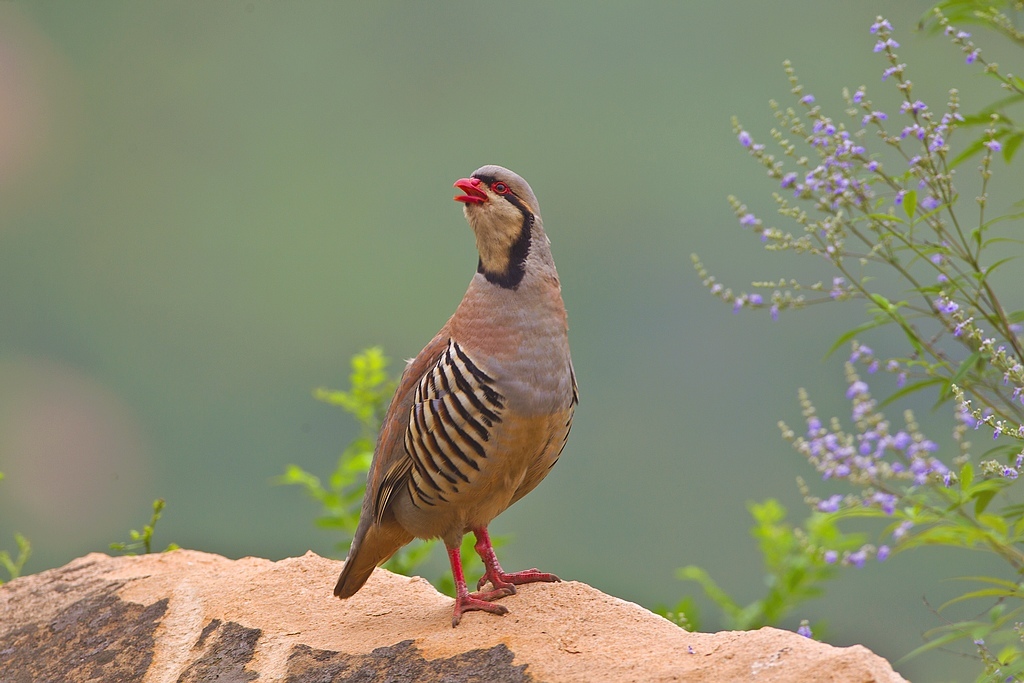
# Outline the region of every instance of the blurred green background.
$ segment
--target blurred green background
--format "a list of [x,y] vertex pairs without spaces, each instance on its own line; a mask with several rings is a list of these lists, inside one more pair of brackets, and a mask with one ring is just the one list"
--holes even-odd
[[[29,572],[57,566],[139,529],[158,495],[169,502],[155,539],[236,557],[332,554],[336,539],[311,524],[316,507],[296,490],[270,484],[289,462],[326,476],[357,426],[339,410],[312,400],[313,387],[345,387],[351,353],[381,344],[395,364],[416,354],[456,306],[476,266],[474,243],[450,184],[485,163],[504,164],[528,178],[539,199],[563,283],[582,402],[566,453],[544,485],[494,523],[494,533],[513,535],[501,558],[507,568],[537,566],[644,605],[671,604],[697,587],[673,579],[675,567],[698,563],[745,601],[759,596],[761,575],[745,502],[778,496],[798,520],[805,511],[794,478],[815,475],[779,436],[776,420],[801,421],[795,391],[805,385],[823,413],[847,415],[841,357],[821,361],[833,339],[863,318],[862,304],[839,305],[768,319],[767,313],[735,315],[702,288],[688,258],[696,250],[719,279],[742,290],[753,280],[796,275],[811,283],[829,272],[809,260],[768,254],[737,223],[724,197],[734,192],[767,220],[774,185],[737,144],[728,119],[734,113],[762,140],[773,123],[767,100],[790,101],[780,62],[789,57],[818,101],[843,121],[840,87],[867,84],[876,101],[896,102],[867,28],[881,11],[894,23],[918,96],[941,110],[954,84],[969,112],[999,96],[947,41],[913,32],[929,2],[806,2],[604,3],[360,3],[178,2],[0,3],[0,472],[0,548],[19,530],[34,542]],[[827,596],[792,619],[827,620],[829,643],[861,643],[894,660],[921,643],[921,632],[943,621],[929,610],[961,587],[936,582],[935,576],[982,573],[977,556],[925,550],[845,574]],[[913,680],[959,680],[977,670],[970,662],[937,654],[898,666]],[[931,414],[924,396],[917,406],[926,433],[948,447],[951,410]],[[867,338],[880,354],[902,352],[897,339]]]

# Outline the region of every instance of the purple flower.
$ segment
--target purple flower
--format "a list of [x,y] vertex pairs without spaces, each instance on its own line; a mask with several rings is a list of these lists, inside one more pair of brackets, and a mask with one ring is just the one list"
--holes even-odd
[[901,388],[905,385],[907,378],[907,374],[904,372],[900,372],[897,376],[897,388]]
[[798,100],[803,104],[811,104],[815,102],[814,95],[809,94]]
[[836,512],[839,508],[843,498],[841,494],[834,494],[827,499],[820,501],[817,505],[817,509],[822,512]]
[[1018,471],[1014,468],[1008,466],[1002,469],[1002,475],[1003,477],[1011,480],[1016,479],[1019,475]]
[[929,195],[921,202],[922,206],[925,210],[932,210],[940,206],[940,201],[936,197]]
[[872,498],[872,502],[877,503],[887,515],[891,515],[895,512],[896,499],[896,495],[879,492],[876,492]]
[[741,217],[739,221],[741,225],[755,225],[757,222],[757,220],[753,213],[747,213]]
[[893,28],[889,21],[879,16],[876,21],[871,27],[871,33],[874,34],[879,32],[880,30],[884,29],[891,32]]
[[744,131],[741,131],[738,136],[739,141],[744,147],[748,147],[752,144],[752,139],[748,132]]
[[869,114],[864,116],[862,119],[862,126],[865,126],[869,123],[873,121],[882,121],[887,120],[888,116],[884,112],[878,111],[874,111]]
[[851,399],[859,395],[863,395],[868,393],[869,389],[868,385],[862,381],[858,380],[850,385],[846,393],[846,398]]
[[789,172],[784,175],[781,182],[781,188],[788,188],[792,186],[795,182],[798,176],[798,174],[794,172]]
[[937,253],[930,256],[930,260],[933,264],[937,265],[941,265],[944,261],[944,255]]
[[908,433],[902,430],[892,437],[891,442],[893,446],[896,450],[903,451],[907,449],[912,442],[912,439]]
[[884,70],[882,76],[882,80],[884,81],[894,74],[901,70],[902,65],[898,65],[896,66],[892,66]]
[[858,361],[863,356],[869,357],[873,356],[873,350],[869,347],[865,345],[860,345],[850,354],[849,361],[852,363]]
[[980,50],[976,48],[967,54],[966,61],[967,64],[971,64],[976,61],[976,60],[980,54]]
[[770,315],[773,321],[778,321],[779,317],[779,308],[777,304],[773,304],[770,310]]
[[924,128],[918,124],[915,123],[903,129],[900,136],[904,140],[909,134],[913,133],[919,140],[923,140],[926,132]]
[[912,103],[904,102],[901,106],[901,112],[906,114],[909,110],[917,113],[925,111],[928,109],[927,105],[920,100],[918,100]]
[[882,51],[886,49],[886,48],[895,49],[900,47],[899,43],[891,38],[884,40],[879,40],[875,45],[873,51],[877,53]]
[[846,559],[849,564],[851,564],[857,568],[863,568],[867,558],[867,552],[863,547],[861,549],[849,555]]
[[760,305],[763,303],[763,299],[761,295],[756,293],[749,295],[748,299],[751,305]]
[[867,169],[872,172],[876,171],[879,167],[879,165],[878,161],[874,160],[873,160],[867,164]]
[[888,558],[890,554],[890,550],[889,546],[885,545],[880,545],[877,551],[876,557],[879,562],[884,562]]
[[873,374],[878,371],[879,365],[879,361],[876,359],[871,362],[868,367],[868,373]]
[[838,560],[838,555],[837,551],[833,550],[826,550],[823,558],[826,564],[835,564]]
[[896,528],[892,533],[893,539],[898,541],[905,536],[914,525],[915,524],[911,521],[908,520],[901,523]]
[[1000,142],[996,140],[989,140],[983,144],[992,152],[996,152],[1001,151],[1002,147]]
[[807,624],[801,624],[796,633],[807,638],[812,638],[812,632],[810,628]]
[[906,190],[905,190],[898,191],[894,200],[895,205],[901,205],[907,192]]
[[852,97],[852,101],[857,104],[861,103],[865,94],[864,90],[857,90]]

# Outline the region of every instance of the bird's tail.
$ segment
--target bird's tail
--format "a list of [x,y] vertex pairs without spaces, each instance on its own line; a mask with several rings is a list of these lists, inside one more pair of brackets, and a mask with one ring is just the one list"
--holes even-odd
[[413,540],[413,536],[397,525],[384,523],[379,525],[373,524],[369,525],[363,534],[357,533],[334,590],[334,595],[340,598],[348,598],[355,594],[365,583],[376,567],[386,561],[400,548]]

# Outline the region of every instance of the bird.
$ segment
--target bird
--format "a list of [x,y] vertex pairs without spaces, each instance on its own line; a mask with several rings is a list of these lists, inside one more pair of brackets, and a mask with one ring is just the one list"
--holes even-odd
[[[333,595],[348,599],[364,585],[375,568],[415,538],[440,538],[446,547],[456,589],[452,626],[458,626],[464,613],[474,610],[504,615],[509,609],[493,601],[516,593],[517,584],[560,581],[556,575],[533,569],[508,574],[499,565],[487,529],[493,519],[536,487],[558,461],[569,435],[579,394],[569,349],[567,316],[560,283],[535,194],[524,178],[501,166],[485,165],[453,185],[476,240],[479,263],[463,298],[447,322],[415,358],[408,362],[384,417],[373,454],[357,528]],[[469,592],[463,571],[460,548],[463,536],[472,531],[485,569],[475,592]]]

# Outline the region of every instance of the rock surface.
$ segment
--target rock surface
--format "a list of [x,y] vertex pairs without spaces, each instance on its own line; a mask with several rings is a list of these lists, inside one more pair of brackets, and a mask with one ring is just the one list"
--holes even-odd
[[452,601],[422,579],[399,576],[378,569],[357,596],[342,602],[330,595],[342,563],[311,554],[276,562],[255,558],[231,559],[195,551],[181,550],[161,554],[113,558],[95,552],[56,569],[17,579],[0,588],[0,680],[5,683],[102,681],[189,682],[286,681],[290,682],[381,681],[517,682],[522,681],[720,681],[894,683],[902,681],[886,661],[860,646],[839,649],[770,627],[753,632],[689,633],[647,610],[575,582],[528,585],[501,601],[511,610],[504,618],[478,612],[467,613],[456,630],[450,626]]

